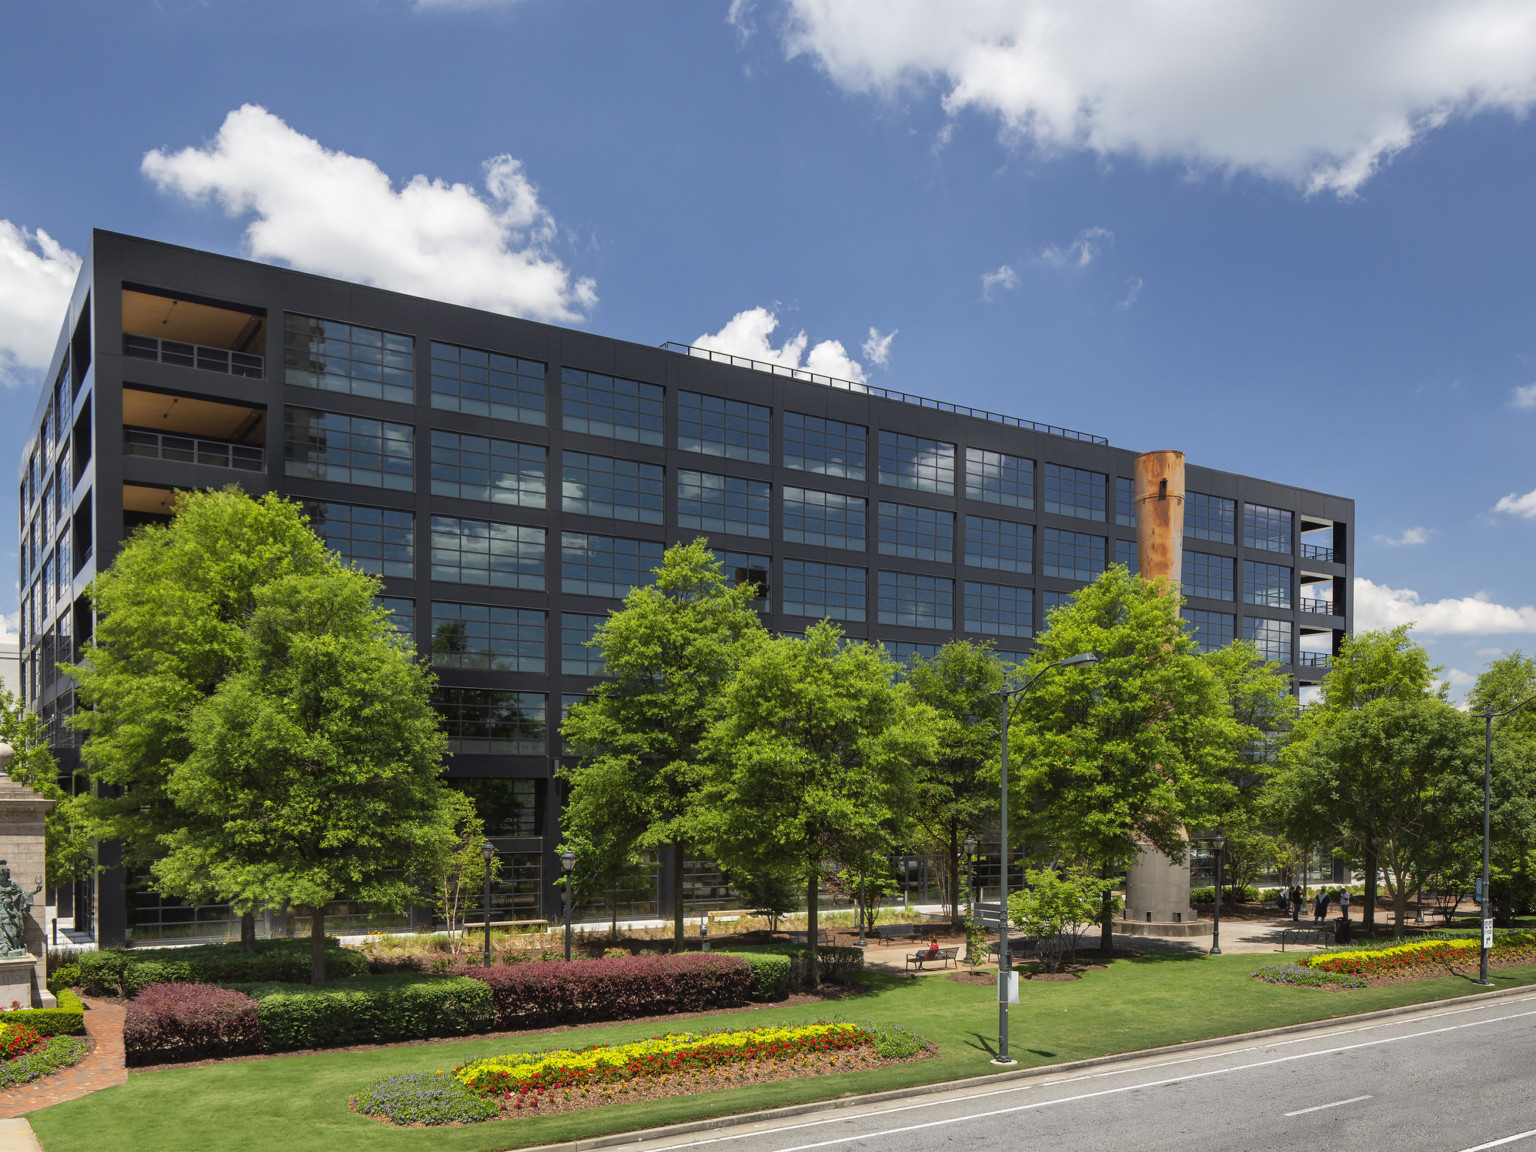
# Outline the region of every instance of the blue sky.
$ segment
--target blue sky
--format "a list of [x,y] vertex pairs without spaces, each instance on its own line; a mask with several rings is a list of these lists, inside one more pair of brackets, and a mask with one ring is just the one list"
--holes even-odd
[[[70,276],[95,226],[432,294],[649,343],[709,336],[739,352],[803,362],[882,385],[1091,431],[1130,448],[1182,447],[1195,462],[1351,496],[1358,500],[1357,627],[1409,619],[1459,687],[1497,652],[1536,644],[1530,557],[1536,525],[1536,261],[1536,124],[1536,8],[1492,3],[1386,5],[919,3],[469,3],[116,3],[6,4],[0,22],[0,458],[15,460]],[[0,516],[15,526],[15,487],[4,486]],[[0,607],[13,623],[17,589],[7,580]],[[15,571],[15,528],[0,543]]]

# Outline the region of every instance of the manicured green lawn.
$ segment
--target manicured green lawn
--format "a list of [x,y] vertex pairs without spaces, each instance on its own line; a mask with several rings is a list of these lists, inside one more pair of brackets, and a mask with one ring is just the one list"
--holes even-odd
[[[939,1044],[939,1057],[894,1068],[798,1080],[533,1119],[523,1117],[458,1128],[401,1129],[356,1116],[347,1108],[347,1096],[372,1078],[399,1072],[444,1069],[501,1051],[638,1039],[666,1030],[655,1023],[600,1026],[520,1042],[475,1040],[365,1052],[290,1057],[131,1075],[127,1084],[29,1116],[46,1152],[193,1152],[278,1148],[288,1152],[483,1152],[986,1073],[996,1034],[997,1008],[992,988],[961,985],[936,977],[910,980],[876,977],[873,993],[822,1010],[775,1008],[679,1022],[691,1030],[832,1018],[886,1021],[912,1026]],[[1076,982],[1025,982],[1010,1025],[1014,1054],[1025,1066],[1053,1063],[1479,992],[1467,977],[1449,977],[1412,984],[1339,993],[1265,985],[1247,974],[1269,956],[1231,955],[1222,957],[1166,956],[1119,961]],[[1494,972],[1497,987],[1536,983],[1536,965]]]

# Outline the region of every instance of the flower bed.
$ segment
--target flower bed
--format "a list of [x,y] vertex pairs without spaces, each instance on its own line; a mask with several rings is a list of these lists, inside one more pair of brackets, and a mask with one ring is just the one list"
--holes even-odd
[[[352,1100],[356,1110],[401,1124],[463,1123],[500,1114],[547,1113],[731,1087],[771,1080],[862,1070],[931,1055],[936,1051],[928,1041],[909,1029],[837,1022],[801,1026],[673,1034],[624,1045],[517,1053],[476,1061],[455,1069],[450,1077],[458,1091],[438,1077],[394,1078],[372,1084]],[[459,1091],[490,1107],[486,1115],[476,1116]]]
[[77,1063],[89,1049],[89,1042],[83,1038],[65,1035],[45,1037],[36,1045],[14,1059],[0,1060],[0,1089],[21,1085]]
[[1283,963],[1262,966],[1250,974],[1255,978],[1270,983],[1299,987],[1340,989],[1363,988],[1370,986],[1365,978],[1356,975],[1319,969],[1300,964]]
[[23,1024],[4,1022],[0,1022],[0,1061],[8,1061],[16,1059],[36,1047],[41,1042],[41,1036],[36,1030]]
[[[1479,956],[1480,940],[1473,938],[1410,941],[1379,948],[1324,952],[1308,958],[1307,967],[1320,971],[1367,977],[1385,977],[1417,969],[1437,969],[1474,960]],[[1507,932],[1496,935],[1490,951],[1490,960],[1504,964],[1523,962],[1536,956],[1536,934],[1525,932]]]

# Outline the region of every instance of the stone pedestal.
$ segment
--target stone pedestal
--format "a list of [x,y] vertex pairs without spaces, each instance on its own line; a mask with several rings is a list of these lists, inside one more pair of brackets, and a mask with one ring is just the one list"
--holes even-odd
[[1150,845],[1144,845],[1127,874],[1125,908],[1115,930],[1137,935],[1179,937],[1211,934],[1211,923],[1200,919],[1189,903],[1190,884],[1188,858],[1176,863]]
[[29,953],[20,957],[0,958],[0,1010],[9,1009],[14,1003],[23,1008],[36,1007],[57,1007],[56,999],[39,980],[44,979],[45,961]]
[[[0,861],[4,861],[14,882],[26,893],[42,882],[45,872],[44,819],[54,802],[4,775],[0,775]],[[56,1002],[46,988],[46,935],[43,921],[43,892],[33,896],[25,918],[22,946],[26,949],[26,956],[0,960],[0,981],[8,981],[11,967],[29,968],[32,974],[28,980],[16,979],[15,986],[25,990],[25,994],[7,992],[0,986],[0,1004],[8,1007],[11,1000],[19,1000],[24,1007],[52,1007]]]

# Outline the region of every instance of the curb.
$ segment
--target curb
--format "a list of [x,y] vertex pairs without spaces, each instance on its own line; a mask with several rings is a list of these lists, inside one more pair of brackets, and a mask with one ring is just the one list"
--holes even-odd
[[1536,984],[1532,984],[1309,1022],[1204,1039],[1134,1051],[865,1094],[849,1094],[842,1097],[777,1108],[549,1144],[518,1147],[515,1152],[582,1152],[748,1125],[911,1098],[1042,1077],[1167,1054],[1174,1054],[1240,1042],[1323,1030],[1340,1025],[1409,1015],[1433,1008],[1536,995]]

